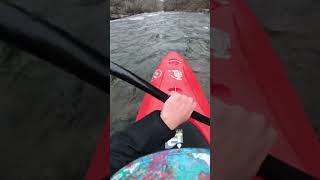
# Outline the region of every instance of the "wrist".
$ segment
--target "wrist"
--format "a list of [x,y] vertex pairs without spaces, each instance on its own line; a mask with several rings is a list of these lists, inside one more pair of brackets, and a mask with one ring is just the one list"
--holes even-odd
[[172,130],[176,129],[177,125],[173,122],[175,121],[169,120],[171,119],[167,117],[161,113],[160,112],[160,117],[162,120],[167,126],[170,130]]

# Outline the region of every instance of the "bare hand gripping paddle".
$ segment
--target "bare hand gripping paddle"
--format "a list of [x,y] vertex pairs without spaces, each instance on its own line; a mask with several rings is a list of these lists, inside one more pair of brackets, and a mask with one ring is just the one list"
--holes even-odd
[[[148,82],[129,71],[119,65],[115,63],[111,62],[110,71],[111,74],[131,84],[149,94],[161,101],[164,102],[170,97],[165,93],[159,89],[155,87]],[[210,118],[207,117],[195,111],[194,110],[191,116],[191,117],[196,120],[200,122],[210,126]]]
[[[6,42],[18,47],[61,68],[105,92],[109,94],[109,89],[108,85],[109,79],[109,59],[102,53],[84,44],[66,32],[51,24],[27,12],[19,7],[10,4],[0,3],[0,38]],[[258,173],[258,175],[266,179],[316,179],[302,171],[291,166],[269,155],[264,161]],[[111,62],[110,71],[111,74],[135,86],[163,102],[166,101],[169,96],[165,93],[151,85],[151,84],[122,67],[116,64]],[[199,113],[194,111],[191,117],[205,124],[210,125],[210,119]]]

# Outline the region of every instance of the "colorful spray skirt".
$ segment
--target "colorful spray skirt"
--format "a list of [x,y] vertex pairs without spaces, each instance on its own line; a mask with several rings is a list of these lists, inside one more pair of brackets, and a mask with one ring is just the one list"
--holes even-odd
[[210,179],[210,151],[207,149],[184,148],[180,149],[176,149],[164,151],[159,152],[145,156],[134,161],[124,167],[117,172],[111,179],[112,180],[124,179],[145,180],[176,179],[196,179],[205,180]]

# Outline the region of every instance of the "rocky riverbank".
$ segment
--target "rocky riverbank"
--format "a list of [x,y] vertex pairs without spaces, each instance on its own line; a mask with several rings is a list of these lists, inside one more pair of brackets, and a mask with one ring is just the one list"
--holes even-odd
[[[124,18],[135,15],[140,14],[142,13],[138,13],[136,14],[111,14],[110,16],[110,20],[114,20]],[[208,13],[209,15],[210,11],[209,9],[198,9],[200,10],[184,11],[187,12],[193,12]],[[171,11],[174,12],[178,12],[176,11]],[[156,13],[158,12],[154,12],[152,13]],[[169,12],[168,10],[167,12]]]
[[185,0],[130,0],[132,1],[124,0],[111,0],[110,3],[110,20],[113,20],[123,18],[134,15],[144,13],[156,12],[161,11],[176,11],[197,12],[205,12],[209,13],[209,0],[201,0],[197,1]]

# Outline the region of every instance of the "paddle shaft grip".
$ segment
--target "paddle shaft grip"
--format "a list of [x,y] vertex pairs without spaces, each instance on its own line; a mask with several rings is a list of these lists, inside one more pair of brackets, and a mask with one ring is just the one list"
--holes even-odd
[[[151,84],[140,77],[125,69],[119,65],[113,62],[111,62],[110,67],[110,73],[116,77],[117,77],[129,83],[138,88],[151,95],[159,100],[163,102],[164,102],[170,97],[166,93],[155,87]],[[195,111],[193,111],[191,115],[192,118],[202,123],[210,126],[210,118],[207,117]]]
[[0,2],[0,39],[6,42],[22,49],[59,67],[92,85],[108,93],[109,93],[108,80],[109,82],[108,70],[109,70],[107,58],[103,54],[92,48],[82,43],[68,33],[49,23],[33,15],[21,8],[11,4]]

